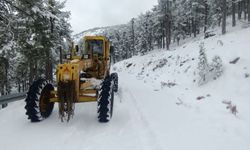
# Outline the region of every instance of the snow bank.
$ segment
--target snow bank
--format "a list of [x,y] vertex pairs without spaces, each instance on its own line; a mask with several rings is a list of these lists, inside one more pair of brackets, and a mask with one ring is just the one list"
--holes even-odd
[[[160,96],[154,97],[150,100],[153,101],[148,109],[146,105],[145,110],[158,111],[160,114],[150,112],[149,114],[154,120],[152,125],[160,138],[160,143],[164,143],[165,147],[171,149],[228,149],[242,149],[246,150],[250,148],[249,139],[250,141],[250,106],[250,76],[250,53],[249,48],[250,28],[245,29],[229,33],[224,36],[220,35],[187,43],[178,48],[174,51],[158,50],[151,52],[144,56],[136,56],[130,59],[117,63],[113,69],[126,78],[130,77],[141,81],[137,85],[142,85],[149,88]],[[200,42],[204,42],[209,63],[211,63],[213,57],[218,54],[222,59],[224,72],[221,77],[216,80],[211,81],[202,86],[198,86],[198,68],[197,70]],[[238,113],[234,116],[224,103],[229,101],[236,106]],[[240,58],[236,64],[229,63],[239,57]],[[143,101],[148,98],[143,99],[139,97],[137,98]],[[141,107],[145,107],[143,104]]]

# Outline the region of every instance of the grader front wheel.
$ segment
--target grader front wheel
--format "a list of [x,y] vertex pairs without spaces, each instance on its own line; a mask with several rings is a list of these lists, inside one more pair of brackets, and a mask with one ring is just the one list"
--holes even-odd
[[106,77],[103,82],[101,86],[101,88],[98,95],[98,121],[104,123],[109,122],[112,117],[113,111],[114,95],[113,82],[111,77]]
[[27,96],[25,100],[26,104],[25,106],[26,112],[26,114],[31,121],[32,122],[37,122],[41,121],[46,118],[50,116],[52,112],[54,105],[54,103],[50,102],[49,103],[50,93],[54,89],[53,85],[49,83],[44,79],[40,79],[36,81],[35,81],[30,88],[27,94]]

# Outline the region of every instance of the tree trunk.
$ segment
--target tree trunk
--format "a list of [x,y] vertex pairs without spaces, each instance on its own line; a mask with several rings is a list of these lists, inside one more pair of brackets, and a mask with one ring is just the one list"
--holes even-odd
[[46,53],[46,67],[45,72],[46,80],[48,80],[52,82],[53,82],[53,71],[52,64],[52,60],[51,56],[52,58],[50,50],[47,50]]
[[4,95],[5,91],[4,93],[4,85],[2,81],[1,86],[1,95]]
[[22,84],[22,92],[26,91],[25,90],[25,81],[23,81]]
[[166,49],[169,50],[169,44],[170,46],[169,40],[170,42],[169,38],[170,34],[169,30],[170,32],[170,21],[169,6],[169,1],[166,1],[165,6],[165,35],[166,39],[165,37],[166,43]]
[[162,49],[165,49],[165,34],[164,21],[166,19],[164,19],[161,25],[162,33],[161,31],[162,35],[161,37],[161,41],[162,47],[161,45]]
[[194,35],[195,38],[196,36],[196,22],[194,18],[192,18],[192,31]]
[[165,32],[166,37],[165,41],[166,39],[166,49],[169,50],[169,43],[170,45],[169,40],[169,33],[170,35],[169,30],[169,25],[168,21],[169,23],[168,18],[167,16],[166,26],[166,30],[165,28],[166,34]]
[[162,37],[162,48],[165,49],[165,30],[164,33]]
[[63,57],[62,46],[59,46],[59,56],[60,54],[59,63],[62,64],[63,62]]
[[248,8],[247,6],[248,12],[248,23],[250,23],[250,0],[248,0]]
[[192,29],[191,28],[190,17],[187,21],[188,34],[191,38],[192,34]]
[[9,86],[10,83],[8,81],[8,66],[6,63],[5,68],[5,93],[6,95],[9,94],[11,89],[10,88],[10,84]]
[[21,90],[21,87],[20,82],[16,83],[18,84],[18,91],[20,94]]
[[168,51],[169,49],[171,38],[171,24],[169,15],[168,13],[167,23],[167,27],[166,32],[167,30],[166,37],[166,47]]
[[242,14],[242,1],[239,1],[238,4],[238,19],[240,20],[242,17],[241,18]]
[[219,16],[218,23],[219,28],[221,26],[221,22],[222,18],[220,17]]
[[161,37],[158,41],[158,48],[161,49],[162,49],[162,39]]
[[207,30],[208,24],[208,15],[209,11],[208,13],[209,9],[208,11],[209,7],[207,1],[208,0],[205,0],[204,4],[205,2],[205,12],[204,25],[204,34]]
[[221,5],[222,10],[222,34],[225,34],[226,32],[226,24],[227,10],[227,1],[226,0],[222,0],[222,4],[221,2],[222,6]]
[[38,72],[38,64],[37,60],[34,60],[34,80],[37,79],[38,75],[39,77]]
[[247,20],[247,0],[243,0],[243,6],[244,16],[244,20]]
[[236,11],[236,4],[235,0],[232,0],[232,25],[233,27],[236,26],[236,21],[235,17]]
[[0,60],[0,77],[1,75],[0,80],[0,89],[1,95],[5,95],[8,91],[8,72],[9,64],[8,59],[7,59],[3,57],[1,57]]
[[134,18],[132,18],[131,23],[132,37],[132,55],[135,55],[135,38],[134,25]]
[[31,86],[33,82],[34,78],[34,69],[33,64],[34,66],[33,60],[30,60],[29,63],[29,85]]

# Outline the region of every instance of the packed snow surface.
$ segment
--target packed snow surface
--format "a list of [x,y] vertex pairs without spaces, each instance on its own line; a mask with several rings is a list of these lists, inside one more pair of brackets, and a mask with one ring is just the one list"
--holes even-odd
[[[229,33],[224,36],[218,35],[205,39],[198,39],[177,47],[172,51],[156,50],[144,56],[137,56],[127,60],[118,63],[113,66],[113,70],[119,73],[119,90],[115,97],[114,114],[112,120],[106,124],[97,123],[97,103],[76,104],[74,118],[68,123],[61,123],[58,114],[58,109],[57,104],[50,118],[38,123],[30,123],[27,119],[24,108],[25,103],[22,101],[9,104],[7,108],[0,111],[0,149],[7,150],[77,150],[81,149],[88,150],[179,150],[250,150],[250,144],[250,43],[250,29],[249,28]],[[197,63],[198,65],[199,43],[204,42],[209,63],[215,55],[220,56],[223,62],[223,73],[221,77],[215,80],[211,80],[206,84],[199,87],[197,83],[198,77]],[[238,113],[232,114],[223,101],[229,101],[236,106]],[[228,63],[238,57],[241,57],[236,64]]]

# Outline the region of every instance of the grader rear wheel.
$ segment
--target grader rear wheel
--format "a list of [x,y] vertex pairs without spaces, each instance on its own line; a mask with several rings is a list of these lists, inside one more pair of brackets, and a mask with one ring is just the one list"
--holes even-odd
[[37,122],[41,121],[46,118],[50,116],[52,112],[54,105],[54,103],[50,102],[49,103],[50,93],[54,89],[53,85],[49,83],[44,79],[40,79],[36,81],[35,81],[30,88],[27,94],[27,96],[25,100],[26,104],[25,106],[26,112],[26,114],[31,121],[32,122]]
[[111,76],[112,79],[114,83],[113,89],[114,87],[114,92],[118,92],[118,74],[116,73],[112,73]]

